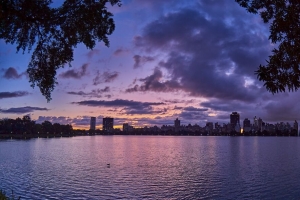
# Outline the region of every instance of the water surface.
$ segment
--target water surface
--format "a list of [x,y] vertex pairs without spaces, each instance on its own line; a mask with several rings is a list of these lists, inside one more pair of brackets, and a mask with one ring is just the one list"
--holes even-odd
[[23,199],[141,199],[145,198],[154,199],[287,199],[300,199],[300,138],[294,137],[210,137],[188,136],[184,137],[178,136],[86,136],[84,137],[20,140],[6,140],[0,141],[0,188],[8,192],[13,189],[15,194]]

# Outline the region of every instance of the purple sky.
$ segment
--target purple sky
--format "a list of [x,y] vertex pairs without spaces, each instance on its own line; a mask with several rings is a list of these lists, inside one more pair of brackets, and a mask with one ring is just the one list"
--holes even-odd
[[[31,88],[25,71],[30,60],[31,53],[16,53],[16,45],[5,44],[4,40],[0,40],[0,118],[14,118],[29,114],[31,118],[40,122],[47,120],[64,124],[70,123],[77,128],[88,128],[91,115],[97,117],[97,128],[101,128],[102,117],[114,117],[116,126],[126,122],[136,126],[173,124],[175,118],[179,118],[183,124],[196,124],[203,125],[208,121],[213,122],[228,123],[230,113],[236,111],[240,113],[241,119],[259,117],[270,123],[282,121],[289,122],[299,119],[300,112],[299,93],[282,93],[273,95],[265,90],[262,83],[257,80],[254,72],[260,64],[265,64],[266,60],[275,46],[268,39],[268,25],[263,23],[259,16],[250,14],[233,0],[191,0],[187,1],[171,0],[122,0],[122,6],[109,8],[114,14],[116,30],[109,38],[111,47],[106,47],[102,41],[98,43],[92,52],[81,44],[75,50],[72,68],[67,67],[58,70],[57,77],[58,84],[52,94],[52,100],[49,104],[37,88]],[[61,0],[54,0],[54,3],[59,4]]]

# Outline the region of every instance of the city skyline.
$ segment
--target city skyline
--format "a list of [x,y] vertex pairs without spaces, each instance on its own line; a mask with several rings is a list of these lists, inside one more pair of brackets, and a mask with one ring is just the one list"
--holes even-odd
[[[245,131],[245,130],[245,127],[249,129],[246,129],[247,132],[251,129],[250,128],[256,127],[258,131],[263,129],[261,128],[268,125],[274,125],[274,124],[264,121],[259,117],[254,116],[252,121],[246,117],[241,123],[240,114],[235,111],[230,114],[229,115],[228,121],[227,123],[219,124],[219,122],[213,121],[207,122],[203,122],[205,123],[204,127],[211,127],[211,129],[217,128],[215,127],[218,126],[229,126],[231,129],[237,131],[235,132]],[[120,129],[120,127],[128,131],[128,130],[136,128],[144,128],[148,126],[142,127],[133,127],[129,120],[121,124],[114,124],[115,119],[117,121],[119,120],[114,118],[108,117],[103,117],[102,119],[102,123],[100,122],[101,120],[99,120],[98,125],[98,129],[96,124],[97,118],[95,117],[90,117],[90,128],[86,130],[100,130],[99,126],[102,126],[102,130],[105,131],[111,131],[114,129]],[[192,123],[185,124],[181,124],[181,120],[177,118],[173,121],[173,124],[162,124],[161,127],[167,126],[171,126],[173,125],[175,133],[178,129],[179,131],[180,127],[190,126],[190,125],[194,126],[195,125],[200,127],[202,126],[198,125],[202,123],[190,124]],[[292,121],[294,122],[285,122],[281,121],[275,124],[288,124],[292,123],[294,128],[295,128],[295,123],[298,131],[298,124],[297,120]],[[157,127],[157,125],[153,125],[155,126],[150,126],[147,128],[156,127]],[[25,117],[29,117],[27,116],[22,116]]]
[[[292,122],[300,118],[299,92],[272,94],[266,91],[262,83],[257,80],[254,72],[260,64],[264,64],[275,45],[268,40],[269,32],[268,25],[264,24],[259,15],[252,15],[234,1],[224,0],[216,2],[196,1],[182,1],[124,0],[121,7],[108,7],[114,14],[116,30],[109,38],[111,47],[106,47],[100,41],[92,51],[79,44],[75,51],[71,69],[67,66],[57,72],[58,83],[52,95],[53,99],[49,104],[37,88],[31,89],[26,73],[26,69],[30,59],[30,55],[27,51],[16,54],[16,45],[5,44],[4,40],[0,40],[0,118],[15,118],[19,116],[28,115],[34,120],[41,122],[46,120],[63,124],[70,124],[75,128],[89,129],[90,125],[90,117],[96,117],[96,127],[102,125],[102,118],[111,117],[115,119],[114,123],[121,127],[124,122],[137,127],[172,124],[176,118],[180,119],[181,124],[198,124],[202,126],[209,122],[228,123],[228,113],[235,111],[239,112],[241,119],[248,118],[252,120],[253,116],[257,116],[271,123],[282,122]],[[53,5],[59,5],[63,1],[55,0]]]

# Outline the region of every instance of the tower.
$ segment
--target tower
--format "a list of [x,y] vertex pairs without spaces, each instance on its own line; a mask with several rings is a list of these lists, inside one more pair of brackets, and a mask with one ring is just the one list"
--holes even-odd
[[263,121],[260,117],[257,121],[258,123],[257,122],[258,126],[258,130],[261,131],[262,131],[263,127]]
[[114,119],[113,118],[105,117],[107,118],[103,118],[103,131],[109,131],[113,130]]
[[175,121],[174,119],[174,125],[175,131],[178,131],[180,128],[180,119],[179,121],[177,117]]
[[129,124],[127,123],[123,123],[123,132],[128,132],[129,130]]
[[237,126],[237,123],[240,127],[240,117],[239,113],[235,112],[232,112],[232,114],[230,114],[230,123],[233,131],[234,129],[235,131],[235,127]]
[[247,117],[243,122],[243,132],[249,132],[251,130],[251,126],[250,121]]
[[95,130],[96,128],[96,117],[91,117],[90,122],[90,130]]

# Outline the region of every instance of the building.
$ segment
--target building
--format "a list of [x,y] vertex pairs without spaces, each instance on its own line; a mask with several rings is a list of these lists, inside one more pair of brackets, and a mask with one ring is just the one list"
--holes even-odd
[[257,122],[258,128],[259,131],[263,131],[263,121],[260,117],[257,121],[258,123]]
[[205,127],[206,131],[210,133],[213,132],[213,122],[207,122]]
[[96,117],[91,117],[90,122],[90,130],[95,130],[96,128]]
[[107,118],[103,118],[103,131],[109,131],[113,130],[114,120],[113,118],[105,117]]
[[180,119],[179,121],[177,117],[176,120],[174,122],[174,127],[176,132],[179,131],[180,127]]
[[251,124],[249,119],[247,117],[243,122],[243,132],[250,132],[251,130]]
[[238,125],[240,128],[240,117],[239,113],[235,112],[232,112],[232,114],[230,114],[230,122],[232,130],[235,130]]
[[134,130],[133,126],[131,126],[127,123],[123,123],[123,132],[132,132]]
[[128,132],[129,128],[129,124],[127,123],[123,123],[123,132]]
[[253,124],[254,128],[258,128],[258,118],[257,120],[256,115],[253,120]]
[[296,130],[297,136],[299,134],[298,129],[298,124],[296,120],[295,120],[293,125],[293,129]]

